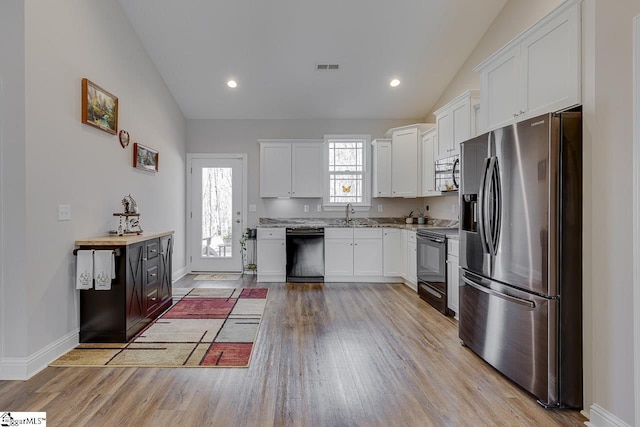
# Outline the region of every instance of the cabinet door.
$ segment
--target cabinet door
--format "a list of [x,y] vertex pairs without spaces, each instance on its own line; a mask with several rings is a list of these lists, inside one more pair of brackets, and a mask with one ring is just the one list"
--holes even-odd
[[457,315],[459,312],[459,258],[455,256],[448,256],[447,261],[447,307]]
[[325,238],[325,276],[352,276],[354,272],[353,241],[353,238]]
[[258,238],[257,246],[258,275],[278,275],[282,276],[286,275],[286,254],[285,239],[262,239]]
[[580,37],[580,23],[579,4],[576,5],[543,25],[522,41],[521,46],[522,94],[525,113],[522,119],[565,108],[580,103],[581,98]]
[[453,141],[452,146],[450,149],[449,156],[458,155],[460,154],[460,143],[461,143],[467,140],[471,137],[471,98],[465,98],[452,107],[453,124]]
[[417,283],[417,246],[415,242],[409,242],[407,246],[407,280],[413,284]]
[[136,244],[128,245],[126,249],[126,314],[125,312],[127,330],[145,317],[146,311],[145,306],[144,283],[144,270],[145,246],[144,241]]
[[400,239],[401,229],[384,228],[383,233],[383,272],[384,276],[401,276],[401,262]]
[[292,160],[290,143],[264,143],[260,145],[260,197],[291,197],[291,192]]
[[407,252],[408,246],[408,230],[400,230],[400,274],[403,278],[407,278],[408,256]]
[[392,197],[391,181],[392,179],[391,173],[392,167],[392,161],[391,142],[376,142],[373,149],[373,197]]
[[513,121],[515,116],[524,108],[520,102],[520,52],[518,45],[497,58],[481,72],[481,91],[482,95],[480,116],[481,120],[481,128],[480,133],[506,125]]
[[391,181],[393,197],[417,197],[418,175],[417,164],[418,166],[418,128],[411,128],[409,129],[400,129],[392,133],[392,177]]
[[315,143],[297,143],[292,145],[292,162],[291,197],[298,197],[317,198],[322,197],[323,161],[323,145]]
[[454,117],[450,108],[440,113],[436,118],[438,145],[438,159],[445,158],[451,156],[451,151],[453,146],[454,130],[454,122],[453,124]]
[[159,299],[162,301],[169,299],[172,295],[172,263],[173,241],[173,236],[171,235],[160,238],[159,271],[160,280],[159,287]]
[[436,147],[435,142],[436,133],[434,128],[434,131],[428,133],[423,136],[422,143],[422,196],[430,196],[435,194],[435,167],[434,163],[435,161],[434,156]]

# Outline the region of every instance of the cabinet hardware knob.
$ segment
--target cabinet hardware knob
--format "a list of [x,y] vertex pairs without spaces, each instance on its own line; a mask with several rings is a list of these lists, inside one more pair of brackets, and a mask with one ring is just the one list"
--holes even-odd
[[148,259],[145,257],[142,258],[143,261],[147,261]]
[[154,297],[150,299],[153,301],[156,301],[157,299],[158,298]]
[[154,274],[149,275],[152,277],[156,277],[158,275],[154,273]]

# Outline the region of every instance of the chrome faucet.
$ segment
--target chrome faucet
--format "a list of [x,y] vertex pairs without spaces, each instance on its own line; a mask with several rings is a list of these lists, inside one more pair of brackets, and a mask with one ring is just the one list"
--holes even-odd
[[346,212],[345,221],[346,223],[350,223],[351,220],[350,215],[355,213],[355,211],[352,206],[349,202],[346,206]]

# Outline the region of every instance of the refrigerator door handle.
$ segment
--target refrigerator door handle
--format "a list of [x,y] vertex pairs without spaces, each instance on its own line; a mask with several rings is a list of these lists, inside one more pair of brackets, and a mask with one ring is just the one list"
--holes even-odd
[[[484,183],[483,194],[483,207],[484,224],[483,228],[484,236],[488,250],[486,251],[492,256],[496,256],[495,248],[497,245],[495,241],[494,231],[495,227],[495,204],[494,200],[495,164],[498,158],[494,157],[490,157],[486,174],[487,176]],[[493,203],[493,210],[489,210],[492,206]]]
[[486,200],[486,189],[487,177],[489,168],[489,164],[490,158],[485,158],[483,164],[478,201],[479,208],[478,229],[483,251],[483,253],[490,253],[489,248],[487,244],[486,233]]
[[494,156],[493,168],[492,166],[491,183],[492,193],[493,197],[492,202],[494,204],[493,209],[493,213],[491,223],[491,248],[493,257],[497,255],[499,238],[500,236],[501,223],[502,205],[502,194],[498,158]]
[[468,278],[463,274],[462,279],[466,284],[480,291],[493,296],[521,305],[525,306],[531,309],[535,309],[536,305],[535,302],[524,299],[519,298],[496,291],[478,284]]

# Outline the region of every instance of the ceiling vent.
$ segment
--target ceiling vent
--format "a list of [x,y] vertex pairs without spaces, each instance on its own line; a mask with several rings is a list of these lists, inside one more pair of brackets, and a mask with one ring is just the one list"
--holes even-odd
[[339,64],[316,64],[316,71],[338,71],[339,69]]

